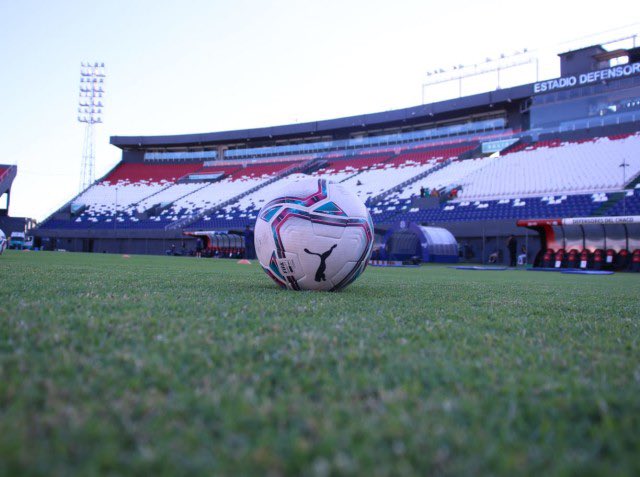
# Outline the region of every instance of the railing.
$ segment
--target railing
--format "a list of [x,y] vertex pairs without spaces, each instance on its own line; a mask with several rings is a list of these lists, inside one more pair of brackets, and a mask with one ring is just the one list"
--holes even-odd
[[144,161],[165,161],[187,159],[213,159],[217,158],[217,151],[185,151],[181,152],[144,152]]
[[440,138],[457,136],[474,133],[504,129],[506,125],[505,118],[495,118],[482,121],[434,128],[418,131],[377,136],[348,139],[344,140],[328,141],[291,145],[225,150],[224,157],[230,159],[234,158],[276,155],[282,155],[298,153],[310,153],[334,150],[363,148],[374,146],[387,146],[391,144],[398,144]]

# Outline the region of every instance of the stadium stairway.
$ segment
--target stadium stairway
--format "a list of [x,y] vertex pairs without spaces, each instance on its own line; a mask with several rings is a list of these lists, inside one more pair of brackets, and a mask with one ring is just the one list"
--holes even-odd
[[616,206],[616,205],[626,194],[626,192],[616,192],[614,193],[609,193],[607,196],[607,200],[602,203],[592,214],[594,216],[601,216],[608,215],[607,212],[611,209]]
[[304,173],[317,167],[317,164],[322,161],[319,157],[314,157],[300,164],[295,164],[279,172],[271,178],[233,197],[214,206],[199,212],[193,215],[168,224],[164,230],[172,230],[184,228],[206,216],[212,214],[238,201],[248,195],[291,174],[300,172]]
[[631,180],[624,186],[628,189],[634,189],[640,186],[640,173],[638,173],[635,177],[631,178]]
[[[350,180],[353,178],[358,176],[367,171],[368,171],[370,166],[366,166],[368,167],[362,167],[352,174],[346,177],[339,181],[340,182],[342,183]],[[378,164],[383,165],[390,162],[399,156],[399,154],[394,154],[382,159]]]
[[[206,187],[210,186],[212,182],[216,182],[214,181],[207,181],[203,182],[202,186],[178,197],[173,199],[172,203],[174,203],[183,199],[198,192]],[[157,193],[149,196],[142,200],[146,201],[150,198],[148,197],[151,197],[157,194]],[[171,184],[172,186],[176,184]],[[160,192],[162,191],[158,191],[158,193]],[[161,189],[164,190],[166,189]]]
[[635,189],[627,190],[622,199],[618,201],[615,205],[607,210],[607,216],[630,215],[640,215],[640,187],[636,187]]
[[521,137],[517,139],[514,143],[508,146],[500,151],[500,155],[505,155],[513,152],[517,152],[531,146],[531,141]]
[[136,202],[130,205],[131,208],[136,209],[139,205],[141,203],[163,192],[174,185],[176,185],[174,183],[170,183],[168,184],[167,184],[162,188],[160,190],[156,191],[148,196],[143,198]]
[[[169,183],[165,186],[159,190],[154,192],[148,196],[143,198],[129,206],[135,210],[141,203],[145,202],[169,189],[177,184],[181,183],[190,182],[197,182],[197,180],[188,180],[191,173],[187,173],[174,182]],[[224,178],[224,176],[221,176],[213,180],[209,179],[203,182],[203,186],[193,190],[188,193],[173,199],[172,203],[184,198],[191,194],[195,193],[214,182],[218,182]],[[140,214],[144,217],[138,217],[141,218],[146,218],[146,210]],[[207,168],[204,165],[201,170]],[[156,208],[155,205],[149,209]],[[199,171],[195,171],[196,174]]]
[[407,186],[414,183],[435,172],[447,166],[452,163],[452,159],[447,159],[441,163],[436,166],[421,173],[376,196],[369,199],[369,204],[374,204],[380,202],[393,193],[403,189]]

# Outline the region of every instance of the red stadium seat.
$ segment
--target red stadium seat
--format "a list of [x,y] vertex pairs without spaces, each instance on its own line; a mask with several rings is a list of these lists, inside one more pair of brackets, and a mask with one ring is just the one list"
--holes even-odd
[[580,254],[580,259],[579,268],[583,269],[587,269],[589,267],[591,255],[589,251],[585,248]]
[[555,253],[554,260],[554,268],[561,268],[565,259],[565,250],[561,248]]
[[593,255],[592,268],[596,270],[598,270],[602,269],[604,263],[605,257],[605,252],[601,249],[596,249]]
[[130,182],[132,183],[145,181],[152,182],[162,182],[160,181],[174,182],[187,174],[194,172],[202,167],[202,163],[180,164],[157,164],[135,163],[122,163],[107,176],[104,181],[113,184],[120,182]]
[[610,270],[614,268],[615,268],[616,256],[616,251],[612,249],[606,249],[605,254],[603,268]]
[[577,268],[579,264],[579,251],[576,249],[571,249],[568,254],[567,257],[566,264],[567,268]]
[[622,249],[617,255],[615,264],[615,268],[619,270],[626,270],[629,265],[629,261],[630,255],[628,250],[624,249]]
[[640,272],[640,249],[635,249],[632,255],[630,267],[630,271],[635,272]]
[[548,268],[552,267],[554,259],[554,253],[553,249],[547,249],[543,257],[543,267]]

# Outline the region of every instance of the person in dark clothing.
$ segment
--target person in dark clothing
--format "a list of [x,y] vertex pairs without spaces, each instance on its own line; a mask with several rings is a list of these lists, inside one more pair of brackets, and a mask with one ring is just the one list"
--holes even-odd
[[254,233],[250,226],[246,225],[244,233],[245,249],[245,259],[255,259]]
[[510,267],[516,267],[517,263],[517,240],[513,234],[508,237],[507,242],[507,247],[509,252],[510,262]]
[[197,259],[202,257],[203,242],[201,238],[197,238],[196,243],[196,248],[195,250]]

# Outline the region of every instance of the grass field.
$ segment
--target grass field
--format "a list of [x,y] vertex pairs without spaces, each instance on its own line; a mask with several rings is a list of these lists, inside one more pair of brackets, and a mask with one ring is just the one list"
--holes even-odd
[[356,283],[338,294],[280,291],[257,266],[238,265],[233,261],[190,258],[7,252],[0,259],[0,475],[229,475],[640,475],[640,275],[581,276],[519,271],[496,272],[463,271],[428,266],[417,269],[368,269]]

